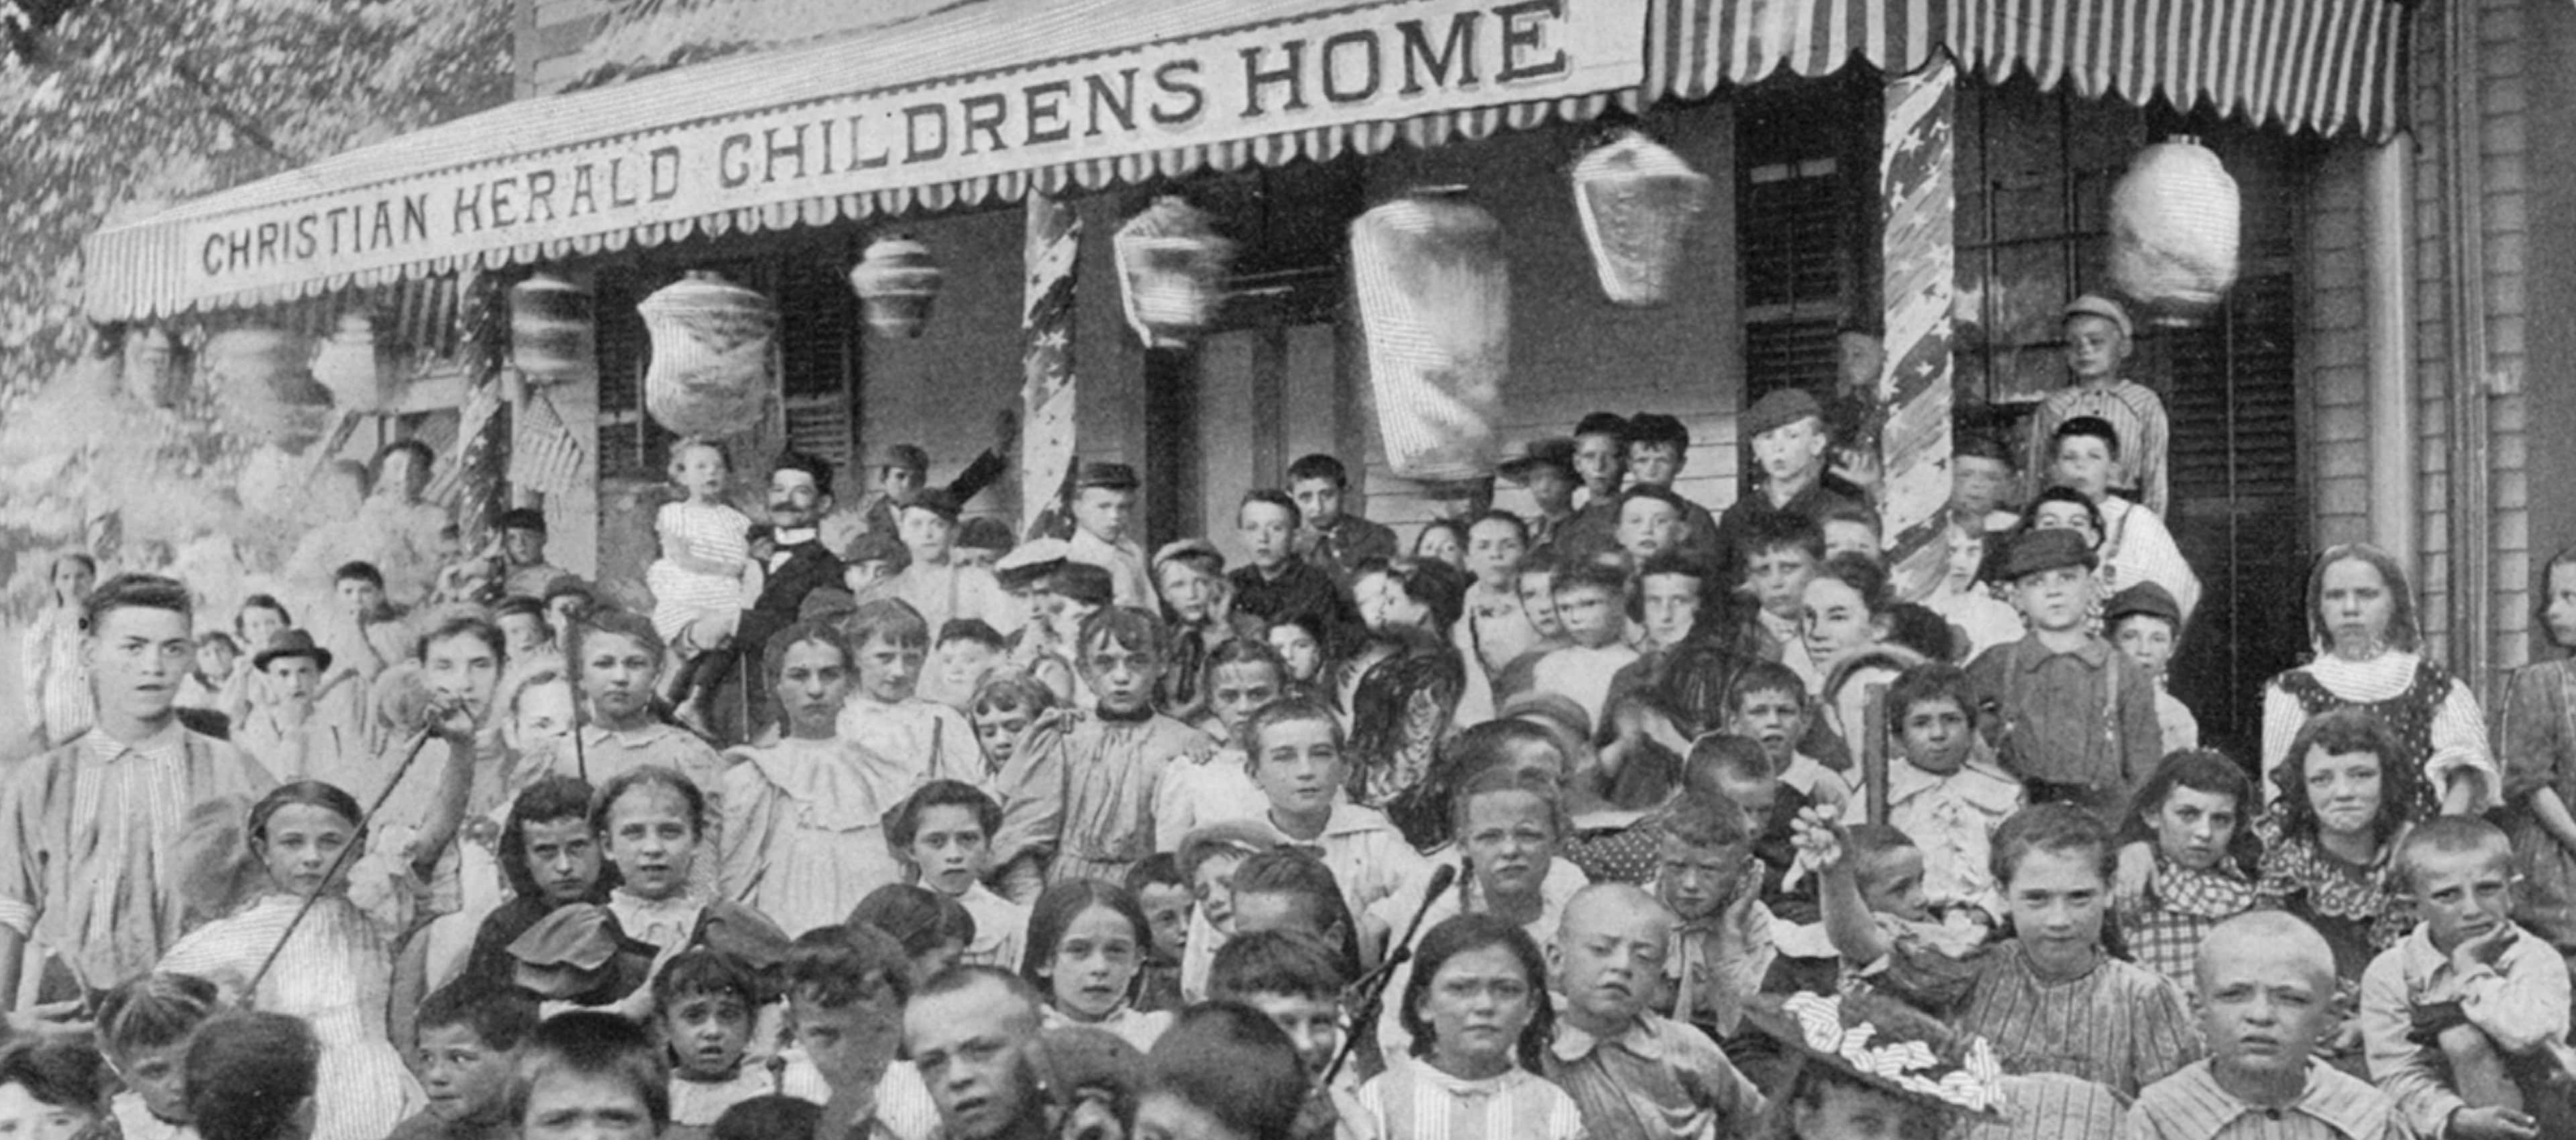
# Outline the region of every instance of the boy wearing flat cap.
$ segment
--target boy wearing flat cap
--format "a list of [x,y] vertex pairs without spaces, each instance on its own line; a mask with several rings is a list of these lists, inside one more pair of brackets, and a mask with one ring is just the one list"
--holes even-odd
[[[901,526],[900,510],[931,489],[927,484],[928,454],[917,444],[903,443],[887,448],[877,470],[878,489],[860,510],[866,531],[895,534]],[[1014,452],[1018,439],[1018,417],[1006,408],[994,415],[992,443],[955,479],[939,490],[962,507],[1009,469],[1007,458]]]
[[1718,522],[1714,556],[1719,582],[1741,582],[1744,576],[1743,547],[1761,520],[1795,512],[1821,523],[1827,513],[1839,507],[1868,506],[1859,490],[1826,470],[1830,442],[1819,401],[1803,388],[1776,389],[1759,400],[1743,417],[1739,426],[1761,469],[1761,483],[1739,497]]
[[2180,606],[2171,593],[2158,583],[2141,581],[2116,592],[2104,607],[2105,633],[2114,646],[2155,682],[2158,719],[2165,753],[2200,748],[2196,716],[2168,690],[2169,669],[2183,624]]
[[2066,306],[2063,320],[2067,363],[2074,382],[2047,395],[2031,418],[2024,467],[2037,490],[2053,463],[2054,434],[2061,423],[2088,415],[2106,420],[2123,443],[2122,470],[2115,478],[2114,487],[2129,491],[2160,518],[2168,516],[2169,418],[2157,392],[2122,375],[2121,371],[2132,350],[2133,325],[2123,307],[2107,297],[2088,293]]
[[1523,487],[1529,494],[1539,513],[1527,520],[1527,548],[1534,551],[1552,542],[1560,529],[1575,516],[1573,497],[1580,482],[1575,463],[1577,444],[1571,437],[1553,437],[1528,442],[1521,455],[1503,462],[1498,468],[1500,479]]
[[1140,480],[1127,464],[1094,461],[1082,464],[1078,471],[1072,509],[1076,525],[1065,556],[1069,561],[1097,566],[1110,572],[1115,605],[1152,610],[1157,604],[1146,552],[1130,533]]
[[2094,556],[2082,535],[2070,529],[2036,529],[2019,534],[2008,548],[2002,575],[2030,630],[2021,640],[1987,649],[1967,669],[1970,698],[1977,706],[1979,724],[2005,768],[2024,781],[2030,802],[2072,801],[2106,819],[2118,818],[2131,792],[2147,777],[2163,754],[2154,683],[2147,672],[2088,630],[2088,614]]
[[975,618],[1006,634],[1018,628],[1019,615],[990,571],[958,564],[955,557],[960,501],[943,489],[922,491],[897,510],[899,536],[911,561],[891,582],[889,593],[920,611],[931,630],[943,629],[952,620]]

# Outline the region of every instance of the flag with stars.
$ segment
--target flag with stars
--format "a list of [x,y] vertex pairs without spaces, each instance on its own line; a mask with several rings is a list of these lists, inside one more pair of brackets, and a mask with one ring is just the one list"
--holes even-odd
[[1075,456],[1075,305],[1076,261],[1083,226],[1072,204],[1033,192],[1027,199],[1025,308],[1023,321],[1025,429],[1022,436],[1021,497],[1024,536],[1031,537],[1064,529],[1064,504],[1073,475]]

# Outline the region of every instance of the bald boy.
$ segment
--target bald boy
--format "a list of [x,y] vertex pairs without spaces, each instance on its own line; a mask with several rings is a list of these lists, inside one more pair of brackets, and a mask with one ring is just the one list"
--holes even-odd
[[2333,1001],[2336,985],[2331,947],[2312,927],[2285,912],[2266,910],[2241,914],[2214,927],[2203,942],[2197,969],[2199,1004],[2210,1056],[2142,1090],[2123,1127],[2123,1140],[2208,1140],[2240,1136],[2334,1140],[2410,1140],[2417,1134],[2380,1090],[2314,1058],[2315,1046],[2337,1027]]
[[1554,979],[1563,996],[1558,1034],[1545,1059],[1545,1075],[1576,1100],[1591,1140],[1683,1140],[1710,1135],[1754,1135],[1765,1106],[1763,1096],[1704,1034],[1647,1010],[1648,997],[1662,977],[1665,956],[1675,929],[1675,918],[1654,895],[1632,884],[1606,883],[1586,887],[1569,900],[1549,952]]

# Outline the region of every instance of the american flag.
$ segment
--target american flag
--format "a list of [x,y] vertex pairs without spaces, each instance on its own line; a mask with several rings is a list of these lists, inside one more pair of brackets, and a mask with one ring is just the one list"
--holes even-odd
[[552,494],[567,493],[575,487],[583,462],[582,442],[567,428],[546,392],[540,390],[533,392],[517,421],[511,452],[509,479],[522,487]]
[[[424,489],[424,499],[432,503],[470,508],[470,504],[460,501],[460,494],[470,494],[468,482],[480,458],[478,453],[492,420],[501,410],[497,384],[485,383],[472,386],[466,402],[461,409],[454,439],[457,449],[452,457],[438,465],[432,479]],[[446,448],[436,441],[424,440],[432,446],[434,452],[445,452]]]

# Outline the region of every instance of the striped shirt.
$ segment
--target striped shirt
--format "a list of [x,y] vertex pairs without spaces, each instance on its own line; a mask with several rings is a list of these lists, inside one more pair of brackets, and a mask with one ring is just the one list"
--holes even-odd
[[1358,1105],[1375,1126],[1369,1133],[1381,1140],[1576,1140],[1587,1135],[1578,1105],[1566,1092],[1524,1069],[1514,1068],[1495,1078],[1472,1080],[1453,1077],[1417,1060],[1392,1058],[1389,1070],[1361,1086]]
[[[1935,971],[1912,971],[1897,962],[1879,976],[1900,997],[1929,1010],[1956,1012],[1950,1023],[1963,1034],[1985,1036],[1993,1045],[2006,1072],[2061,1072],[2100,1084],[2127,1098],[2205,1055],[2203,1040],[2183,993],[2169,978],[2097,953],[2094,967],[2078,977],[2064,980],[2039,978],[2020,942],[2010,939],[1985,950],[1966,971],[1944,962]],[[1899,955],[1939,954],[1933,949],[1912,950],[1900,940]]]
[[2030,472],[2035,484],[2044,486],[2052,465],[2049,451],[2050,435],[2067,420],[2086,416],[2099,417],[2109,424],[2120,441],[2119,471],[2114,485],[2137,488],[2147,506],[2161,516],[2168,511],[2169,418],[2161,399],[2151,388],[2123,378],[2101,389],[2079,384],[2055,390],[2044,399],[2032,419],[2024,471]]
[[2307,1085],[2297,1102],[2275,1108],[2253,1105],[2221,1087],[2208,1061],[2198,1062],[2141,1091],[2121,1130],[2122,1140],[2413,1140],[2417,1133],[2386,1095],[2367,1083],[2314,1059],[2309,1062]]

